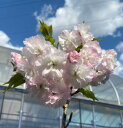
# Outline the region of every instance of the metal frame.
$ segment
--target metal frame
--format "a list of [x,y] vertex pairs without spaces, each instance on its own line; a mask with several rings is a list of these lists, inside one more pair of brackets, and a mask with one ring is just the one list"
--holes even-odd
[[[75,100],[77,100],[79,105],[79,109],[81,110],[81,107],[80,102],[84,103],[84,102],[88,104],[91,104],[93,106],[92,109],[93,121],[93,125],[92,123],[93,127],[94,128],[96,128],[95,115],[95,105],[101,105],[102,106],[103,105],[105,108],[105,105],[104,104],[100,104],[98,102],[88,101],[90,100],[79,99],[73,98],[73,102]],[[25,93],[22,93],[22,96],[20,110],[19,121],[18,128],[23,128],[21,126],[23,113],[24,99],[24,97]],[[85,123],[80,121],[80,128],[82,128],[82,123]],[[61,108],[59,108],[59,113],[61,113]],[[113,108],[115,107],[112,106],[107,106]],[[80,117],[81,120],[82,116],[82,114]],[[121,123],[121,128],[122,128],[122,124]],[[120,108],[115,108],[118,109]],[[60,120],[60,117],[59,118]],[[121,118],[122,120],[122,117]]]
[[[109,80],[109,82],[113,89],[117,99],[117,103],[119,104],[116,105],[108,103],[103,103],[98,101],[94,101],[86,99],[79,99],[74,97],[73,100],[77,100],[79,104],[79,109],[81,109],[80,101],[81,102],[85,103],[84,102],[88,104],[91,104],[92,106],[92,114],[93,118],[92,122],[93,128],[96,128],[95,113],[95,105],[100,105],[106,107],[112,108],[119,109],[121,121],[121,128],[123,128],[123,117],[122,113],[123,107],[121,104],[120,98],[117,90],[115,86],[111,80]],[[24,100],[24,96],[27,92],[27,91],[23,89],[19,89],[15,88],[17,89],[13,89],[10,91],[16,91],[22,93],[21,106],[20,105],[19,119],[18,128],[21,128],[22,118],[23,114]],[[82,119],[81,111],[80,114],[80,128],[82,128],[82,123],[84,122],[81,122],[81,117]],[[92,92],[93,90],[91,86],[90,85],[89,87]],[[61,113],[61,107],[59,110],[59,116]],[[3,106],[4,98],[2,101],[2,108]],[[4,87],[1,86],[0,88],[2,88],[3,90]],[[61,116],[59,118],[61,121]],[[1,111],[2,113],[2,109],[1,107]],[[60,125],[58,126],[61,126],[61,122]],[[24,87],[25,89],[25,84]]]
[[20,109],[19,116],[19,121],[18,128],[21,128],[22,119],[23,113],[24,101],[24,95],[26,94],[22,93],[22,97]]

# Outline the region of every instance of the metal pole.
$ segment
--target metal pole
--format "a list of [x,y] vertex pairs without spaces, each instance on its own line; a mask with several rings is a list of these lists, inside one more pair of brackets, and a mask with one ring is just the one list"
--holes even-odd
[[20,109],[19,116],[19,121],[18,128],[21,128],[22,119],[23,113],[24,100],[24,94],[23,92],[22,97]]
[[79,110],[80,122],[80,128],[82,128],[82,120],[81,122],[82,118],[81,111],[81,107],[80,100],[78,100],[79,102]]
[[[96,128],[95,119],[95,108],[93,103],[92,105],[92,110],[93,122],[92,120],[93,124],[93,128]],[[93,91],[91,86],[89,86],[91,91]]]
[[62,117],[61,112],[61,108],[59,108],[59,121],[60,119],[59,128],[63,127],[62,126]]
[[92,105],[93,111],[92,115],[93,117],[93,128],[96,128],[95,119],[95,109],[94,104]]
[[109,79],[109,81],[115,92],[118,103],[118,105],[121,105],[120,100],[120,98],[116,88],[112,81]]
[[3,92],[3,96],[1,105],[0,112],[0,119],[1,119],[3,107],[5,95],[5,92]]
[[[115,92],[117,98],[118,104],[119,105],[121,105],[120,100],[120,98],[117,90],[115,86],[111,80],[109,78],[109,81]],[[120,109],[120,113],[121,123],[121,128],[123,128],[123,120],[122,111]]]
[[123,118],[122,111],[120,109],[120,113],[121,121],[121,128],[123,128]]

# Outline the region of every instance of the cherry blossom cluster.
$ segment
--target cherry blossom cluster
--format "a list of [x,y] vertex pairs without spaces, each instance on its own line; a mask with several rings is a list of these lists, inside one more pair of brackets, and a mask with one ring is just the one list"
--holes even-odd
[[83,88],[89,85],[95,86],[105,82],[116,66],[116,52],[113,50],[104,50],[100,48],[99,42],[96,41],[94,37],[89,31],[88,25],[84,24],[80,24],[75,26],[73,30],[69,31],[70,30],[65,30],[61,32],[60,36],[58,38],[59,45],[58,49],[51,44],[50,42],[45,40],[42,36],[38,35],[28,38],[23,42],[25,46],[22,51],[21,55],[17,53],[11,53],[12,57],[12,62],[16,71],[22,74],[25,80],[27,85],[27,89],[30,95],[34,98],[49,106],[56,107],[63,106],[67,100],[70,100],[71,98],[72,89],[76,89]]

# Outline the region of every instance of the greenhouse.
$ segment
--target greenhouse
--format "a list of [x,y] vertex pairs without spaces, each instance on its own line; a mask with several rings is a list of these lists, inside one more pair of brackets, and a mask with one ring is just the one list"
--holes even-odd
[[[120,77],[116,75],[111,75],[109,80],[103,85],[101,85],[97,87],[90,87],[90,91],[91,89],[95,94],[99,101],[93,101],[83,97],[82,95],[78,95],[72,99],[72,101],[70,105],[68,113],[73,112],[74,114],[71,122],[69,128],[123,128],[123,78]],[[10,91],[3,93],[1,90],[0,97],[0,128],[59,128],[61,127],[62,115],[62,108],[49,108],[34,100],[29,97],[25,89],[25,85],[23,85],[19,87]],[[8,80],[12,74],[13,73],[12,68],[10,56],[10,53],[14,51],[17,52],[21,52],[16,50],[8,48],[2,47],[0,47],[0,84],[1,84]],[[5,86],[0,86],[2,90]]]

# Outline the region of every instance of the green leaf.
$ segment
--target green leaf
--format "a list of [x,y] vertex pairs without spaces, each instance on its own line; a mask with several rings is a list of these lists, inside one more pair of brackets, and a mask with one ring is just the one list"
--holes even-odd
[[53,30],[52,29],[52,25],[49,26],[47,25],[42,21],[40,21],[40,31],[45,37],[48,36],[52,36]]
[[93,38],[92,42],[93,41],[98,41],[98,42],[102,40],[103,39]]
[[52,25],[49,26],[47,25],[42,21],[40,21],[40,31],[45,38],[45,40],[51,42],[51,43],[54,47],[58,48],[58,43],[55,43],[55,40],[52,36],[53,32]]
[[18,74],[13,75],[8,82],[4,83],[3,85],[9,84],[8,87],[7,87],[3,90],[6,91],[10,89],[14,88],[24,83],[25,83],[24,77],[23,77],[21,73],[16,73]]
[[82,50],[83,45],[81,43],[75,50],[78,52],[80,52],[81,48]]
[[48,34],[48,32],[46,26],[43,21],[41,22],[40,20],[40,32],[45,36],[49,35]]
[[96,100],[98,100],[95,96],[93,92],[88,89],[85,89],[81,88],[77,90],[83,94],[83,96],[84,96],[91,99]]
[[59,43],[58,41],[56,44],[55,42],[55,46],[58,50]]
[[46,41],[50,41],[53,46],[54,46],[55,39],[54,38],[50,36],[46,36],[45,39]]
[[49,33],[49,34],[51,37],[53,33],[52,26],[51,24],[49,27],[49,31],[48,29]]

